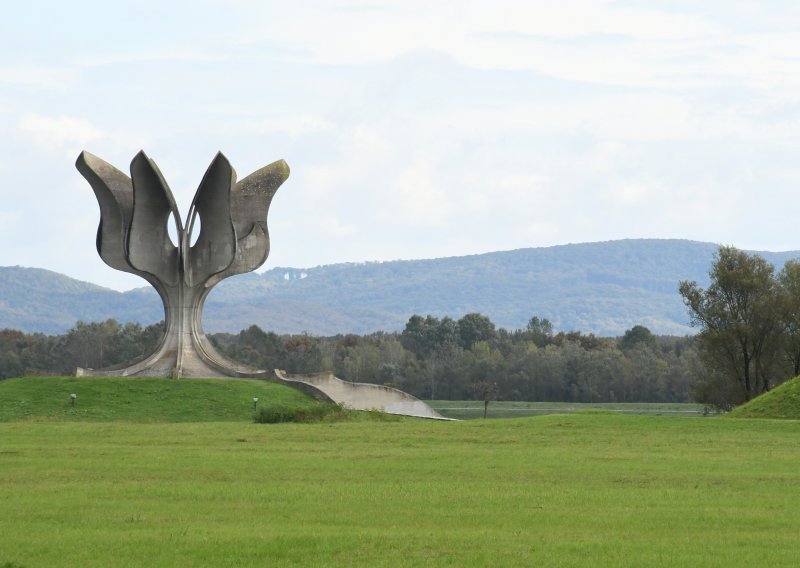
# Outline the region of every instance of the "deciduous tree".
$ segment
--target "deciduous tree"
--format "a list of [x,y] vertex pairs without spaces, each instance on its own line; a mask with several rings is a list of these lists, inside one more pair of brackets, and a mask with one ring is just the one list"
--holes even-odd
[[758,255],[751,255],[735,248],[726,246],[719,249],[709,274],[711,283],[707,289],[701,288],[696,282],[682,281],[678,289],[689,311],[692,324],[701,328],[697,340],[701,354],[712,375],[706,379],[708,383],[721,383],[716,391],[700,390],[705,397],[714,399],[703,401],[725,408],[744,402],[769,389],[776,372],[776,356],[780,348],[782,336],[781,307],[781,294],[774,272],[774,267]]
[[791,260],[786,262],[778,277],[784,292],[786,300],[783,315],[785,337],[784,342],[784,352],[791,368],[792,377],[800,375],[800,260]]

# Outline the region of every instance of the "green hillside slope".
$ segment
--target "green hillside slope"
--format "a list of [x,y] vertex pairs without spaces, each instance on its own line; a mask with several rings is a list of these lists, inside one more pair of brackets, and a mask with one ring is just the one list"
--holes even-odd
[[729,417],[740,418],[767,418],[800,420],[800,377],[797,377],[761,395],[747,403],[736,408],[726,415]]
[[[253,397],[259,398],[258,404],[284,404],[288,406],[310,406],[316,404],[315,400],[301,392],[286,386],[264,381],[232,379],[185,379],[179,381],[159,378],[51,377],[26,377],[0,381],[0,422],[24,420],[37,421],[88,421],[171,422],[252,421],[254,408]],[[70,395],[74,392],[77,396],[73,406]]]

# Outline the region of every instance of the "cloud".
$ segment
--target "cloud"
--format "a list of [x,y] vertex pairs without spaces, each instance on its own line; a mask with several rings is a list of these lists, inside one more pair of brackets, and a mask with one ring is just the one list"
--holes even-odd
[[285,134],[292,138],[297,138],[314,133],[327,132],[335,129],[335,125],[328,119],[324,117],[307,114],[297,114],[289,116],[273,116],[261,120],[254,124],[250,124],[246,126],[247,129],[257,133],[275,134],[276,133]]
[[[287,159],[293,174],[275,198],[269,220],[273,247],[270,263],[306,266],[339,261],[421,257],[624,237],[689,237],[768,249],[791,241],[792,210],[774,203],[791,203],[800,175],[796,134],[800,125],[800,58],[795,58],[797,9],[784,2],[765,10],[756,2],[677,3],[661,1],[465,2],[381,1],[293,2],[280,7],[257,1],[200,0],[196,9],[144,0],[82,13],[64,7],[53,25],[36,19],[37,10],[18,4],[28,17],[7,19],[0,68],[4,165],[0,167],[6,224],[36,217],[41,206],[58,223],[74,220],[61,237],[46,234],[36,250],[4,232],[0,263],[19,262],[61,268],[69,254],[64,240],[84,243],[75,255],[88,278],[110,283],[117,275],[97,260],[92,246],[97,210],[91,190],[73,168],[74,159],[84,147],[123,170],[141,147],[158,162],[181,207],[186,209],[213,153],[221,148],[243,176],[279,157]],[[75,28],[100,29],[114,22],[115,38],[71,33]],[[12,188],[37,187],[35,195]]]
[[654,192],[645,184],[633,182],[625,182],[615,187],[613,194],[617,201],[625,205],[629,205],[636,204],[641,202]]
[[0,68],[0,84],[63,91],[71,84],[74,74],[71,70],[58,67],[24,66],[6,66]]
[[[301,2],[277,13],[269,8],[247,3],[239,8],[253,13],[253,24],[246,27],[238,41],[254,46],[278,44],[295,50],[285,55],[287,60],[302,64],[348,66],[375,64],[415,50],[427,49],[446,53],[464,65],[477,69],[529,70],[560,79],[621,87],[672,88],[743,85],[761,91],[786,87],[793,90],[800,82],[800,61],[786,57],[797,43],[797,30],[787,27],[778,14],[783,13],[790,22],[794,13],[790,6],[758,11],[741,3],[704,4],[703,9],[664,3],[601,2],[590,0],[557,3],[501,0],[489,6],[484,2],[437,3],[421,2],[380,2],[378,10],[356,10],[359,4]],[[744,20],[755,30],[742,33],[737,29]],[[315,18],[306,17],[313,10]]]
[[161,50],[151,49],[128,51],[124,51],[117,53],[94,54],[81,56],[74,60],[74,65],[89,67],[97,67],[123,65],[135,63],[171,62],[194,63],[224,63],[229,57],[218,51],[206,51],[189,48],[177,48]]
[[326,236],[337,238],[346,237],[355,235],[360,231],[357,225],[348,223],[344,223],[340,220],[331,216],[327,216],[320,225],[322,230]]
[[447,192],[435,178],[432,164],[424,158],[418,158],[416,162],[396,174],[395,181],[390,184],[391,188],[387,205],[384,215],[411,225],[435,226],[446,221],[450,213],[458,205],[450,197],[452,190]]
[[50,150],[78,146],[82,147],[105,136],[104,131],[84,119],[67,116],[49,117],[31,113],[25,113],[19,118],[18,127],[24,134],[35,142],[39,147]]

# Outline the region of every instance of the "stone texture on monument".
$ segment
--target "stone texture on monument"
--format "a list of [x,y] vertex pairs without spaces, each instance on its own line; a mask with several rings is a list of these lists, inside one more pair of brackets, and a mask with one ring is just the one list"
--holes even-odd
[[[237,182],[236,173],[223,154],[217,154],[200,183],[184,224],[171,192],[155,163],[142,151],[131,161],[131,178],[94,155],[84,151],[77,160],[76,166],[93,188],[101,210],[101,219],[97,236],[97,249],[102,259],[111,267],[140,276],[154,286],[164,303],[166,332],[163,341],[155,353],[131,365],[115,369],[92,370],[78,369],[80,374],[103,374],[169,376],[229,376],[233,373],[252,374],[253,370],[230,361],[213,348],[202,330],[202,306],[209,292],[223,278],[255,269],[266,260],[269,250],[269,240],[266,223],[269,205],[276,190],[288,178],[289,170],[285,161],[278,161]],[[179,242],[175,245],[169,238],[168,223],[174,223]],[[199,224],[199,234],[195,243],[191,244],[192,235]]]
[[[289,176],[289,166],[281,159],[238,181],[236,172],[222,153],[216,155],[201,181],[184,223],[171,191],[156,164],[141,150],[130,164],[130,177],[96,156],[84,151],[77,159],[76,166],[92,187],[99,205],[101,216],[95,245],[102,260],[113,268],[140,276],[155,288],[162,300],[165,312],[165,334],[155,352],[127,365],[102,369],[76,369],[76,375],[119,376],[238,377],[274,380],[300,389],[320,399],[343,403],[357,409],[377,408],[396,413],[442,418],[425,404],[401,391],[371,384],[349,383],[328,375],[288,376],[279,371],[253,369],[229,360],[214,349],[202,329],[202,306],[213,287],[225,278],[254,270],[267,260],[270,244],[267,226],[269,206],[276,191]],[[174,224],[178,242],[173,244],[168,231],[168,223]]]

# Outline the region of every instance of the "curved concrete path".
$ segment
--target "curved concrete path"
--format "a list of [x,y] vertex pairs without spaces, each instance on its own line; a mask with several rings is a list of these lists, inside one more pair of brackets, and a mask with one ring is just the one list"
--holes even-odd
[[[355,410],[379,410],[387,413],[442,420],[451,420],[442,416],[428,405],[422,401],[400,390],[385,386],[367,383],[359,383],[344,381],[327,372],[308,375],[291,375],[276,369],[275,374],[279,381],[304,391],[320,399],[344,405]],[[316,390],[319,394],[312,392]]]

